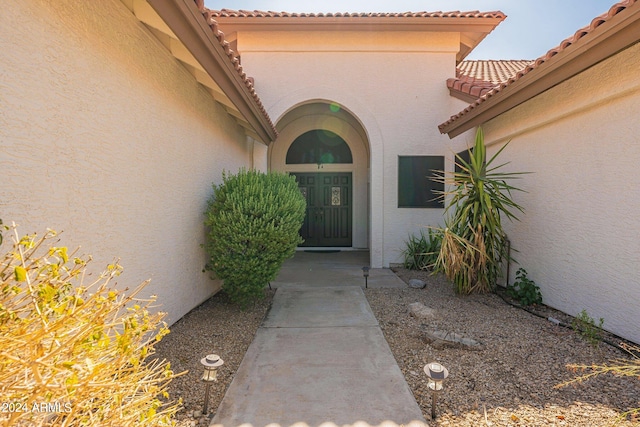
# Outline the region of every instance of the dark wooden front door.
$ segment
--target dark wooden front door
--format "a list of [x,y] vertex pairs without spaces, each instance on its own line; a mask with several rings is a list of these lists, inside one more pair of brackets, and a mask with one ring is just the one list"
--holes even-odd
[[305,241],[301,246],[313,247],[352,246],[352,173],[292,173],[296,178],[301,192],[307,201],[306,215],[300,233]]

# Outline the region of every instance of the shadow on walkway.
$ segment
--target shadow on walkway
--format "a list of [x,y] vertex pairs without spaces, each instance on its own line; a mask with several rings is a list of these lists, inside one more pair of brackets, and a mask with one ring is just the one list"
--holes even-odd
[[[297,251],[294,257],[285,262],[276,280],[271,283],[272,287],[276,288],[287,285],[310,287],[339,286],[358,286],[365,287],[362,266],[369,266],[369,251],[312,252]],[[389,269],[380,268],[370,270],[370,275],[368,279],[368,287],[375,288],[390,287],[394,288],[403,287],[407,285]]]

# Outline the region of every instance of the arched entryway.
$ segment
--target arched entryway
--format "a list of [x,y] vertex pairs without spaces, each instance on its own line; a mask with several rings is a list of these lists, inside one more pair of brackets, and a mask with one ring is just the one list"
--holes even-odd
[[323,101],[314,101],[294,107],[281,117],[276,126],[279,132],[278,138],[269,148],[268,161],[270,170],[284,171],[296,176],[301,191],[307,200],[307,212],[301,233],[305,239],[304,246],[319,247],[342,247],[369,248],[369,188],[368,183],[369,147],[365,131],[360,123],[349,111],[335,103]]

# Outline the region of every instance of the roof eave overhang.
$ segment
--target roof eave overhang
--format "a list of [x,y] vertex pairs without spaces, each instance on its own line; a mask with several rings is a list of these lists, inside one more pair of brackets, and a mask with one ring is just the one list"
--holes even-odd
[[527,74],[495,93],[489,93],[486,99],[463,114],[457,119],[439,126],[440,132],[453,138],[500,115],[608,58],[639,41],[640,37],[640,2],[630,7],[629,13],[621,13],[615,16],[592,32],[538,66]]
[[333,30],[352,31],[367,31],[371,30],[380,31],[452,31],[463,32],[467,31],[489,33],[506,17],[484,17],[480,18],[462,17],[447,18],[439,17],[340,17],[245,17],[215,16],[217,22],[238,31],[329,31]]
[[277,138],[276,132],[263,111],[259,109],[251,92],[230,60],[222,46],[215,37],[211,29],[193,0],[148,0],[149,4],[186,47],[207,73],[216,83],[237,109],[245,120],[251,125],[256,134],[264,144],[268,144]]
[[456,58],[458,63],[464,59],[478,44],[506,18],[503,13],[494,17],[419,17],[409,16],[403,17],[393,16],[383,17],[375,16],[371,17],[355,16],[351,17],[343,16],[330,16],[311,17],[307,16],[289,17],[278,17],[216,16],[216,21],[229,32],[258,31],[361,31],[394,32],[457,32],[461,34],[460,50]]

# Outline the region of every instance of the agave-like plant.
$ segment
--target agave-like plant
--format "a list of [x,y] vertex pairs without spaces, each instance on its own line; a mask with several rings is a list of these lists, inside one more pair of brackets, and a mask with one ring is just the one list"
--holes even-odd
[[475,144],[467,161],[456,154],[456,163],[461,171],[450,173],[440,171],[437,180],[444,183],[447,189],[441,195],[449,200],[444,214],[452,212],[445,222],[440,252],[436,264],[436,269],[443,272],[454,284],[456,291],[461,294],[486,293],[493,290],[501,273],[501,262],[507,258],[506,237],[502,225],[502,216],[512,220],[518,220],[514,213],[516,211],[524,212],[523,208],[512,199],[512,191],[522,191],[507,182],[527,172],[498,172],[506,163],[494,166],[495,159],[508,146],[508,142],[487,162],[483,131],[480,127],[476,133]]

